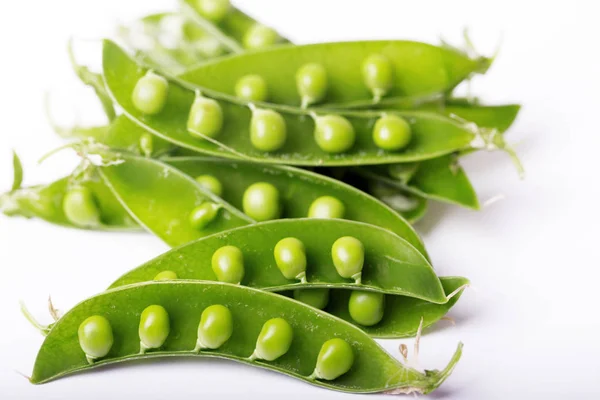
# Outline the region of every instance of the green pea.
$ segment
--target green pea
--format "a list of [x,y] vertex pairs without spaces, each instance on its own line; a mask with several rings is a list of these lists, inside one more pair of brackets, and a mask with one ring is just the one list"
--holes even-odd
[[410,126],[406,120],[400,117],[393,115],[387,115],[378,119],[373,130],[373,139],[375,143],[379,148],[390,151],[395,151],[405,148],[410,142],[412,135]]
[[170,320],[167,312],[161,305],[151,305],[144,309],[141,315],[139,327],[140,347],[140,353],[143,353],[150,349],[160,348],[164,343],[170,332]]
[[223,113],[220,104],[214,100],[197,95],[191,107],[187,123],[187,128],[190,134],[199,138],[207,137],[214,138],[220,133],[223,125]]
[[313,378],[327,380],[333,380],[344,374],[350,370],[354,362],[354,354],[351,346],[345,341],[339,338],[334,338],[325,342],[322,347],[317,358],[316,368],[313,373],[309,378]]
[[359,240],[353,237],[347,236],[339,238],[335,241],[332,247],[332,257],[334,265],[339,275],[345,278],[350,278],[355,279],[356,283],[360,283],[364,260],[364,246]]
[[302,66],[296,73],[296,83],[298,92],[301,97],[301,103],[303,108],[320,101],[325,97],[327,90],[328,83],[327,72],[321,64],[315,63],[310,63]]
[[288,322],[281,318],[274,318],[267,321],[263,326],[257,340],[255,351],[250,357],[251,360],[257,359],[269,361],[273,361],[285,354],[286,354],[290,347],[293,339],[293,332],[292,328]]
[[197,207],[190,213],[189,217],[189,221],[192,226],[196,229],[201,230],[210,224],[216,217],[221,206],[217,204],[210,202],[205,202]]
[[149,157],[152,155],[153,149],[153,135],[149,133],[145,133],[140,137],[139,142],[139,147],[141,152],[144,156]]
[[362,291],[352,291],[349,301],[349,313],[353,320],[359,324],[365,326],[372,326],[378,323],[382,320],[384,313],[385,295],[381,293]]
[[330,153],[340,153],[349,150],[354,144],[356,135],[352,124],[344,117],[337,115],[328,115],[317,117],[315,121],[315,139],[319,147],[324,151]]
[[164,77],[157,75],[151,71],[148,71],[148,73],[139,79],[132,94],[132,101],[135,108],[139,111],[148,115],[152,115],[160,113],[166,104],[168,91],[168,82]]
[[85,354],[88,361],[91,365],[96,359],[106,356],[110,350],[114,341],[113,334],[110,322],[103,316],[94,315],[94,316],[89,317],[81,323],[78,329],[78,336],[80,345]]
[[100,211],[98,207],[92,191],[88,188],[84,186],[76,186],[68,189],[63,199],[62,206],[65,217],[72,223],[77,226],[87,228],[91,228],[99,226],[101,223]]
[[243,198],[243,209],[244,213],[253,219],[260,222],[279,218],[281,214],[280,195],[276,187],[269,183],[263,182],[258,182],[249,186],[244,193]]
[[283,117],[278,112],[271,110],[260,110],[258,109],[253,111],[250,128],[250,139],[252,144],[256,149],[267,152],[279,150],[285,143],[287,136],[287,132],[286,123]]
[[318,309],[324,309],[327,305],[329,301],[329,297],[330,289],[326,288],[314,288],[312,289],[298,289],[294,290],[293,295],[295,299],[301,302]]
[[195,0],[195,8],[198,13],[204,18],[212,22],[217,23],[221,22],[230,11],[231,5],[229,0]]
[[332,196],[322,196],[313,201],[309,208],[308,215],[309,218],[321,218],[325,219],[330,218],[336,218],[340,219],[344,217],[345,211],[345,207],[343,203],[337,198]]
[[178,278],[177,274],[173,271],[169,270],[166,270],[159,273],[155,276],[153,280],[156,281],[160,281],[177,280]]
[[297,279],[302,282],[306,282],[306,264],[307,266],[306,251],[303,242],[296,238],[292,237],[288,237],[280,240],[276,245],[274,249],[274,255],[277,266],[286,279]]
[[197,352],[203,349],[217,349],[223,345],[231,336],[233,332],[233,318],[230,310],[226,307],[222,305],[216,304],[208,307],[202,312],[200,322],[198,328],[198,337],[195,351]]
[[195,178],[197,183],[204,188],[211,192],[217,196],[221,197],[223,193],[223,187],[221,182],[215,177],[211,175],[201,175]]
[[249,101],[256,102],[262,102],[267,100],[268,94],[268,89],[265,80],[259,75],[252,74],[244,76],[237,81],[235,88],[236,97]]
[[244,276],[244,265],[243,254],[240,249],[234,246],[228,245],[220,248],[212,255],[212,269],[219,281],[234,284],[239,284],[242,280]]
[[362,66],[363,78],[366,86],[373,92],[374,102],[378,102],[389,90],[393,84],[393,66],[389,59],[383,55],[379,54],[372,54],[364,61]]
[[252,50],[265,48],[276,44],[280,39],[280,37],[276,31],[271,28],[258,23],[256,23],[246,31],[243,40],[244,48]]

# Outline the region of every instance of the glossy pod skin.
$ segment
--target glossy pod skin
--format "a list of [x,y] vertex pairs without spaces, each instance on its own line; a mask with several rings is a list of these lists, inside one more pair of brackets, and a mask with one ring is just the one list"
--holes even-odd
[[[243,159],[267,163],[282,163],[290,165],[340,165],[383,164],[397,162],[408,162],[434,158],[460,150],[472,148],[475,139],[485,140],[476,128],[430,112],[416,111],[396,112],[410,124],[413,137],[408,147],[398,152],[385,152],[376,147],[372,140],[372,129],[374,124],[383,114],[375,111],[337,112],[333,115],[346,118],[352,125],[356,135],[356,141],[349,151],[338,154],[330,154],[321,149],[314,139],[315,123],[310,111],[294,107],[271,105],[269,109],[276,111],[284,118],[287,129],[287,140],[282,148],[274,152],[262,152],[253,147],[249,133],[252,112],[245,101],[221,93],[205,91],[201,88],[170,79],[167,104],[160,114],[152,116],[143,114],[134,107],[130,98],[137,80],[146,74],[147,70],[138,64],[113,42],[104,41],[103,70],[108,89],[115,100],[132,120],[150,132],[172,143],[193,151],[227,158]],[[191,135],[187,129],[188,113],[198,90],[202,91],[202,95],[217,100],[222,108],[224,119],[223,128],[216,138],[199,139]],[[319,117],[334,111],[318,111]]]
[[218,179],[222,186],[222,198],[238,209],[243,209],[243,196],[246,189],[255,182],[266,182],[276,187],[280,194],[282,218],[303,218],[308,216],[311,205],[316,199],[325,196],[331,196],[341,201],[344,206],[344,214],[342,218],[371,224],[388,229],[402,237],[424,254],[426,253],[422,240],[410,225],[395,212],[369,195],[339,181],[301,169],[285,166],[259,164],[206,157],[172,157],[161,160],[192,177],[209,175]]
[[[31,383],[44,383],[75,372],[130,360],[172,356],[199,356],[225,358],[283,373],[325,388],[353,393],[370,393],[387,391],[429,393],[439,386],[451,373],[461,354],[461,344],[446,369],[424,374],[403,365],[383,350],[380,346],[361,330],[335,317],[285,297],[249,288],[219,283],[201,282],[155,282],[128,286],[100,294],[79,304],[63,316],[51,329],[38,354],[31,379]],[[230,309],[233,319],[233,332],[230,338],[216,350],[195,351],[198,325],[202,311],[213,304],[220,304]],[[100,315],[109,320],[116,340],[106,356],[89,364],[77,340],[77,330],[82,321],[92,315]],[[264,323],[274,317],[285,319],[292,326],[294,338],[288,351],[272,362],[248,359],[255,349],[256,340]],[[310,379],[322,344],[336,336],[351,345],[354,357],[351,369],[334,380]],[[162,347],[139,354],[138,324],[141,312],[147,307],[155,304],[165,308],[170,318],[170,332]]]
[[269,98],[267,102],[295,106],[301,105],[301,98],[296,87],[295,74],[306,64],[318,62],[326,70],[328,79],[326,95],[318,104],[341,106],[358,106],[372,105],[374,101],[373,93],[365,82],[362,69],[364,63],[370,56],[380,55],[388,59],[392,66],[392,77],[390,85],[381,101],[385,103],[398,101],[403,98],[447,93],[459,83],[473,74],[486,72],[491,60],[484,58],[472,59],[454,50],[418,42],[404,41],[364,41],[362,42],[349,42],[314,44],[295,46],[281,46],[264,50],[241,54],[210,61],[180,75],[182,80],[216,91],[233,95],[235,84],[242,76],[250,73],[259,75],[265,79],[269,88]]
[[[95,153],[101,156],[105,162],[97,170],[103,181],[125,209],[139,224],[171,246],[177,246],[210,234],[249,224],[254,221],[203,187],[191,177],[168,165],[156,160],[122,152],[116,153],[101,149]],[[190,214],[197,207],[206,202],[214,203],[219,208],[213,218],[199,227]]]
[[[363,223],[334,219],[285,219],[256,224],[213,235],[172,250],[125,274],[110,286],[114,287],[151,280],[162,270],[174,271],[179,279],[208,280],[218,280],[211,267],[211,258],[215,252],[225,246],[234,246],[240,249],[243,255],[245,272],[240,284],[264,289],[279,291],[304,287],[333,287],[356,288],[416,297],[435,303],[444,303],[448,300],[437,276],[424,256],[402,238],[386,230]],[[342,278],[333,264],[331,249],[334,243],[343,236],[350,236],[360,241],[364,247],[365,254],[361,285],[353,279]],[[304,243],[307,260],[306,282],[301,283],[296,279],[286,279],[277,266],[273,253],[277,242],[288,237],[293,237]]]
[[0,211],[9,216],[20,216],[28,218],[39,218],[51,223],[72,228],[89,229],[112,231],[128,231],[141,230],[138,226],[107,187],[103,184],[98,176],[93,176],[89,179],[77,181],[76,186],[87,188],[91,194],[99,213],[100,219],[99,223],[92,226],[80,226],[68,218],[64,209],[64,200],[70,188],[74,187],[73,178],[68,176],[46,185],[40,185],[29,187],[20,187],[22,176],[22,172],[14,174],[16,179],[19,174],[21,177],[15,180],[12,191],[0,195]]

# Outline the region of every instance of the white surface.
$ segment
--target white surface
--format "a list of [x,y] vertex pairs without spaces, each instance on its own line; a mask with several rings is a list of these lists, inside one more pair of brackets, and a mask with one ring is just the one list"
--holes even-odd
[[[237,4],[298,42],[380,38],[410,38],[435,42],[440,33],[456,43],[464,26],[469,26],[476,45],[490,54],[503,34],[502,52],[486,78],[474,80],[474,90],[490,103],[521,102],[524,109],[508,138],[521,144],[517,147],[527,170],[526,181],[519,181],[509,159],[501,153],[472,155],[464,163],[483,201],[501,193],[507,197],[477,213],[450,206],[434,205],[420,227],[439,274],[468,276],[474,284],[451,313],[456,320],[455,328],[444,322],[422,339],[421,365],[428,368],[443,367],[460,339],[465,342],[464,357],[447,383],[430,398],[459,399],[600,399],[600,348],[598,337],[600,322],[595,304],[598,273],[598,136],[599,85],[598,41],[600,31],[592,1],[373,1],[241,1]],[[110,398],[177,399],[252,397],[262,392],[264,398],[340,398],[344,395],[309,386],[290,378],[228,362],[177,360],[126,365],[62,379],[48,385],[33,386],[15,372],[30,373],[42,337],[19,315],[18,300],[23,299],[40,319],[49,321],[44,306],[49,293],[58,307],[66,310],[80,300],[105,288],[116,276],[166,250],[166,246],[150,235],[91,233],[60,228],[37,220],[0,217],[0,305],[0,399],[106,399]],[[15,147],[23,157],[27,184],[47,182],[70,171],[76,159],[63,153],[39,167],[34,164],[42,154],[62,143],[52,133],[43,115],[42,101],[45,90],[57,91],[70,106],[79,104],[82,95],[89,96],[72,75],[64,49],[69,35],[97,39],[110,32],[116,20],[125,21],[149,12],[170,9],[171,1],[3,1],[0,13],[0,124],[0,189],[10,188],[10,150]],[[385,341],[384,346],[394,353],[400,341]],[[85,115],[85,101],[79,111]]]

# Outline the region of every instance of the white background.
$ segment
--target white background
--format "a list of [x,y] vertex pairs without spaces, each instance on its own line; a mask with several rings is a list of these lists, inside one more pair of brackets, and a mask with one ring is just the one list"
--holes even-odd
[[[600,399],[600,319],[596,308],[598,272],[599,127],[598,114],[600,31],[592,1],[374,1],[260,1],[240,0],[236,4],[299,43],[356,39],[407,38],[435,42],[440,34],[457,43],[463,27],[470,26],[472,39],[483,52],[490,54],[503,36],[502,52],[486,77],[474,80],[473,90],[490,103],[521,102],[524,110],[507,137],[515,143],[527,170],[526,180],[520,181],[508,158],[500,153],[478,153],[463,161],[483,202],[499,194],[506,197],[477,213],[436,203],[419,226],[439,274],[468,276],[474,284],[452,312],[456,327],[444,322],[423,338],[420,365],[428,368],[443,367],[460,339],[465,342],[464,357],[447,383],[431,399]],[[30,373],[42,337],[19,315],[18,300],[23,299],[38,318],[48,323],[45,301],[50,293],[59,308],[66,310],[80,300],[102,290],[118,275],[168,249],[157,239],[147,234],[107,234],[64,229],[37,220],[0,217],[0,399],[106,399],[111,398],[180,399],[252,397],[273,398],[340,398],[345,395],[312,387],[290,378],[228,362],[178,360],[125,365],[63,379],[43,386],[33,386],[15,372]],[[10,150],[16,148],[24,160],[27,184],[48,182],[72,170],[76,158],[64,153],[37,167],[36,159],[62,142],[52,134],[43,114],[43,94],[48,91],[69,107],[77,108],[84,122],[94,104],[88,91],[82,88],[70,70],[65,50],[68,37],[99,38],[111,33],[116,21],[126,22],[145,13],[172,9],[172,1],[3,1],[0,10],[0,191],[11,187]],[[397,344],[408,341],[386,341],[382,344],[397,355]]]

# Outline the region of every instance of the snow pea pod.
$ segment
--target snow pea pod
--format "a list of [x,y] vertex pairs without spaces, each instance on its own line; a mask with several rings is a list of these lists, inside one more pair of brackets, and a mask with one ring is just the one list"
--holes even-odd
[[[40,185],[29,187],[21,187],[20,182],[22,178],[22,168],[15,168],[15,177],[12,191],[0,195],[0,209],[6,216],[20,216],[28,218],[39,218],[51,223],[67,227],[114,231],[124,231],[139,230],[139,228],[108,188],[103,184],[97,176],[90,176],[85,179],[76,179],[72,176],[68,176],[46,185]],[[77,225],[65,212],[65,199],[73,187],[84,187],[90,194],[99,215],[99,220],[97,224],[84,226]]]
[[474,147],[502,147],[503,143],[489,143],[488,139],[500,140],[497,136],[489,138],[482,136],[475,125],[464,125],[453,120],[433,113],[418,111],[409,111],[396,113],[409,122],[413,136],[411,143],[401,152],[385,152],[377,148],[372,141],[372,126],[383,115],[378,112],[323,112],[328,115],[344,119],[351,125],[350,129],[356,132],[356,142],[349,150],[339,154],[332,154],[322,149],[311,136],[315,129],[315,121],[322,117],[321,112],[316,117],[312,111],[286,106],[272,106],[267,110],[279,113],[287,128],[287,139],[281,149],[273,152],[258,151],[254,146],[249,133],[253,111],[248,107],[249,103],[220,93],[203,91],[202,95],[216,100],[223,113],[223,126],[216,138],[204,136],[196,137],[188,131],[189,111],[196,98],[195,90],[201,89],[173,79],[169,81],[169,89],[164,108],[157,115],[145,115],[136,109],[131,99],[136,82],[149,71],[139,65],[113,42],[104,41],[103,67],[105,80],[112,96],[134,122],[156,135],[177,145],[198,152],[229,158],[245,159],[265,163],[283,163],[291,165],[347,165],[378,164],[415,161],[434,158],[460,150]]
[[394,211],[374,198],[354,188],[339,181],[301,169],[285,166],[260,164],[205,157],[173,157],[161,159],[166,163],[193,177],[208,175],[217,179],[222,187],[221,197],[238,209],[243,209],[243,196],[246,189],[255,182],[268,182],[278,189],[281,198],[284,218],[302,218],[308,216],[311,205],[315,200],[324,196],[331,196],[342,202],[345,210],[343,218],[368,223],[388,229],[405,239],[422,253],[426,254],[422,241],[412,227]]
[[[220,283],[200,282],[156,282],[128,286],[102,293],[80,303],[63,316],[52,328],[41,347],[34,366],[31,382],[37,384],[44,383],[80,371],[131,360],[159,357],[188,356],[225,358],[282,373],[315,385],[334,390],[357,393],[391,392],[396,393],[428,393],[434,390],[449,376],[461,356],[462,343],[445,369],[421,373],[402,364],[383,350],[376,342],[359,329],[335,317],[285,297],[249,288]],[[230,311],[232,319],[231,337],[215,350],[196,350],[198,324],[202,311],[215,304],[223,305]],[[265,322],[273,318],[281,318],[290,325],[293,335],[291,345],[284,355],[272,361],[251,358],[256,346],[256,340]],[[92,315],[101,315],[114,334],[114,342],[104,357],[88,361],[77,337],[78,326]],[[142,311],[151,305],[160,306],[169,317],[170,331],[161,347],[141,353],[138,325]],[[325,366],[319,356],[321,345],[333,338],[339,338],[351,346],[351,368],[337,377],[329,376],[327,380],[314,375],[315,370]]]
[[[209,236],[170,251],[122,276],[111,287],[151,280],[159,273],[165,270],[173,271],[179,279],[218,280],[211,264],[211,259],[216,251],[225,246],[236,246],[243,255],[244,274],[240,284],[264,289],[278,291],[301,287],[326,287],[330,286],[360,289],[411,296],[435,303],[444,303],[448,300],[438,278],[426,258],[404,239],[384,229],[358,222],[335,219],[284,219],[250,225]],[[364,247],[364,263],[360,282],[340,276],[332,260],[332,245],[342,236],[349,236],[361,242]],[[298,279],[287,279],[278,268],[273,253],[276,244],[287,236],[301,240],[306,249],[307,264],[305,277],[299,284]]]
[[[249,224],[255,222],[231,205],[204,188],[192,178],[176,169],[155,159],[142,157],[127,153],[114,153],[107,150],[91,150],[93,155],[98,155],[103,159],[97,170],[103,181],[118,200],[123,208],[143,227],[157,236],[170,246],[177,246],[210,234]],[[209,203],[217,213],[212,213],[200,229],[196,221],[189,218],[196,207]]]
[[[435,98],[446,93],[472,74],[485,72],[492,61],[484,57],[470,58],[463,53],[450,49],[412,41],[364,41],[314,44],[295,46],[280,46],[264,50],[233,55],[204,63],[180,76],[182,80],[216,91],[232,95],[237,81],[247,74],[258,74],[268,83],[270,103],[298,106],[303,103],[296,84],[296,74],[302,67],[311,63],[317,63],[326,71],[327,79],[324,89],[326,93],[319,103],[337,107],[357,107],[383,103],[387,104],[411,97]],[[391,70],[385,93],[380,101],[373,93],[363,71],[371,56],[375,55],[384,59]],[[375,73],[382,70],[381,66],[374,65]]]

